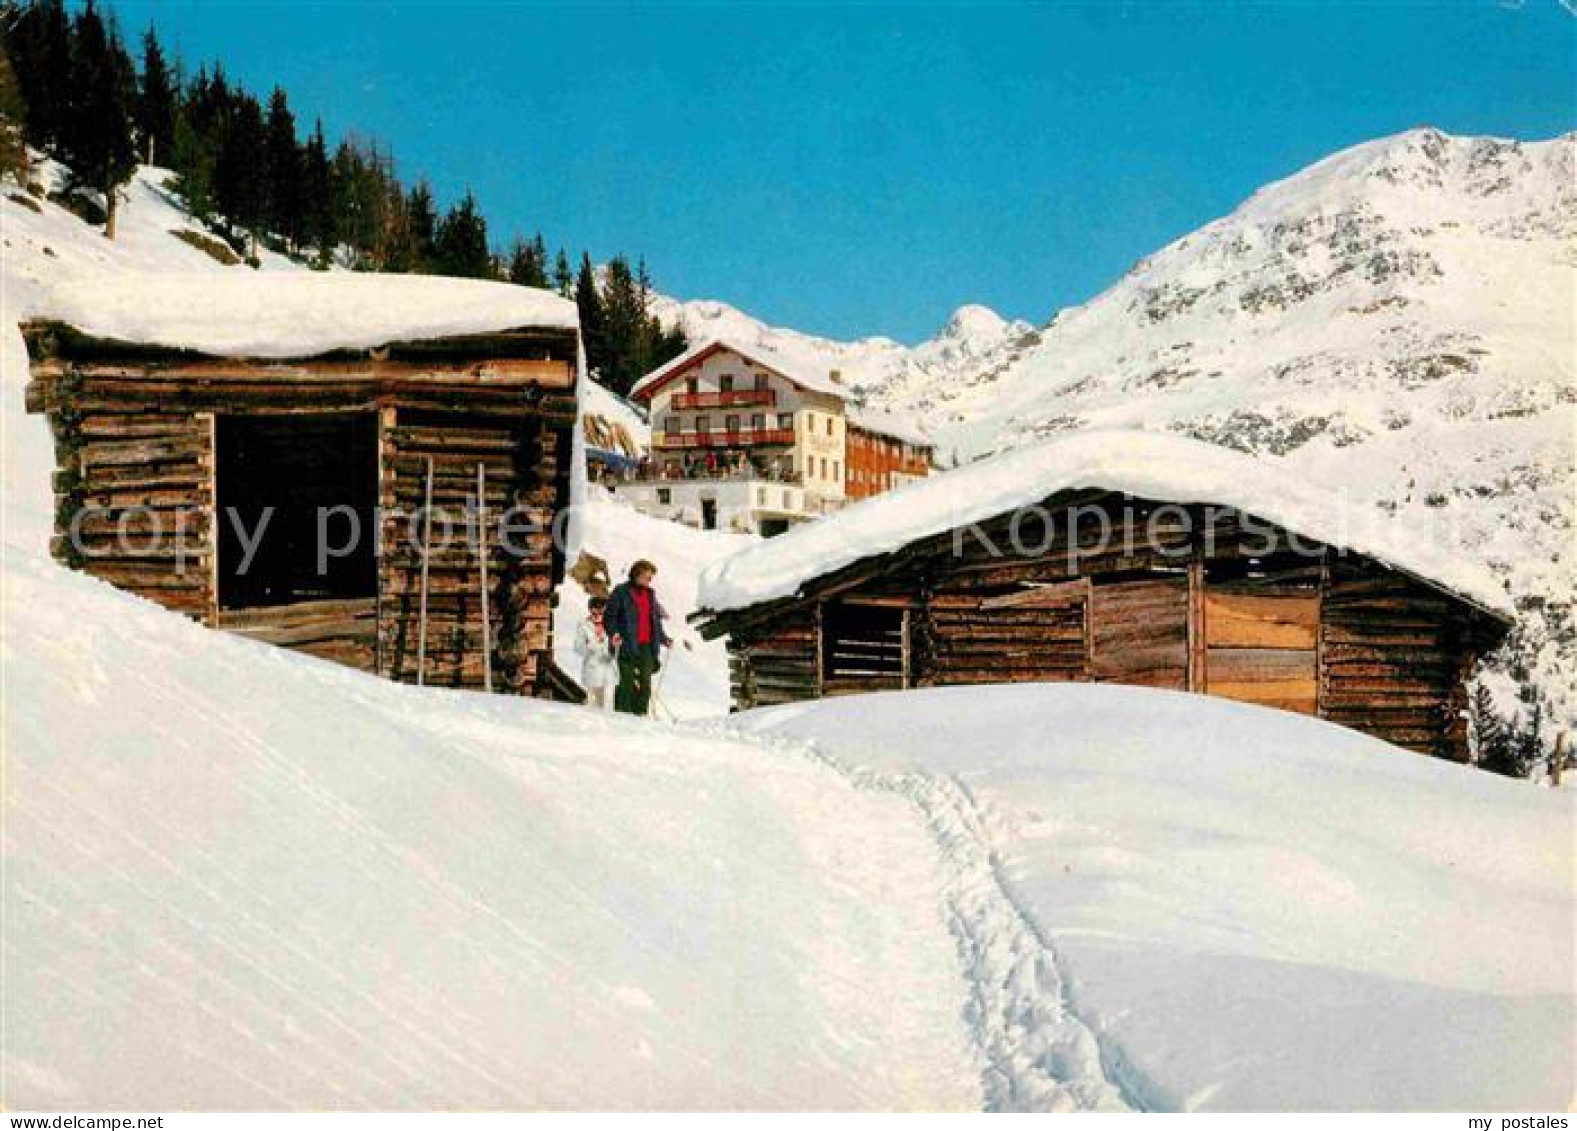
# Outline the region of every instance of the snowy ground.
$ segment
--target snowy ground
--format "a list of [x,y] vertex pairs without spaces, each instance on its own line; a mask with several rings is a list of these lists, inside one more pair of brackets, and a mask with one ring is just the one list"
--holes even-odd
[[943,920],[940,867],[924,828],[902,799],[861,791],[813,759],[766,760],[755,745],[529,701],[409,688],[203,629],[9,545],[5,554],[5,1106],[20,1109],[978,1107],[980,1079],[961,1014],[965,988]]
[[[1225,701],[1136,688],[1042,685],[863,696],[735,716],[733,731],[812,740],[860,784],[908,795],[924,810],[949,861],[990,860],[988,884],[1001,894],[963,909],[989,963],[993,948],[1021,947],[1012,977],[975,978],[986,1008],[1006,1015],[1006,1080],[1023,1082],[1043,1040],[1063,1074],[1093,1089],[1108,1080],[1131,1105],[1156,1109],[1565,1110],[1577,1094],[1577,908],[1574,904],[1574,798],[1414,755],[1319,721]],[[1083,1029],[1102,1054],[1094,1063],[1074,1038]]]

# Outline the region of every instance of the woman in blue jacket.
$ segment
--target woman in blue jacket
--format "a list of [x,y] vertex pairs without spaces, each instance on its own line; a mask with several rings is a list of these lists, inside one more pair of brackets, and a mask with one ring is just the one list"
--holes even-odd
[[619,678],[614,701],[616,711],[645,716],[650,711],[652,675],[661,667],[660,650],[672,643],[664,629],[665,613],[651,584],[658,570],[652,562],[643,559],[631,564],[627,580],[612,591],[604,614],[604,625],[618,658]]

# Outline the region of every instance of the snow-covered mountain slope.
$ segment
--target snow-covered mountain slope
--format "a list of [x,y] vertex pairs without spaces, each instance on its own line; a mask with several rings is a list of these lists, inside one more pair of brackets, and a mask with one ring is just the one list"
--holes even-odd
[[[252,270],[244,266],[226,265],[202,247],[219,248],[222,241],[191,217],[169,187],[173,174],[157,167],[141,167],[125,187],[113,242],[58,203],[26,194],[8,181],[0,190],[0,279],[5,283],[7,304],[21,315],[32,313],[42,296],[76,283],[91,284],[111,276],[139,273],[210,271],[239,272]],[[64,169],[46,159],[34,170],[39,185],[52,190],[64,182]],[[262,270],[302,270],[301,264],[262,248],[258,259]]]
[[942,449],[976,455],[1049,434],[1094,428],[1135,427],[1186,434],[1285,461],[1344,486],[1355,510],[1391,514],[1403,536],[1488,563],[1509,579],[1522,619],[1507,668],[1527,667],[1569,729],[1577,722],[1577,629],[1572,612],[1573,432],[1577,399],[1577,134],[1535,144],[1417,131],[1354,147],[1259,192],[1236,211],[1148,257],[1105,294],[1056,316],[1032,344],[1004,362],[934,381],[899,379],[869,390],[873,404],[926,418]]
[[807,371],[838,372],[857,397],[880,391],[886,404],[896,401],[899,390],[944,387],[955,381],[999,368],[1039,338],[1030,323],[1005,320],[987,307],[972,304],[959,307],[934,337],[912,347],[878,336],[843,342],[769,325],[728,304],[712,300],[681,301],[662,295],[653,295],[654,311],[665,324],[682,326],[693,345],[720,337],[745,347],[758,346],[787,358]]
[[[952,869],[987,869],[996,882],[954,907],[959,920],[989,940],[979,951],[984,1015],[1023,1018],[1017,1039],[999,1050],[1005,1065],[1081,1061],[1075,1050],[1093,1041],[1110,1078],[1131,1105],[1163,1110],[1360,1110],[1567,1109],[1577,1088],[1577,980],[1573,862],[1577,794],[1544,790],[1430,759],[1400,756],[1385,744],[1313,719],[1180,693],[1110,686],[1030,685],[950,689],[836,699],[733,716],[732,732],[812,740],[861,784],[909,795],[925,810]],[[1034,1075],[1010,1067],[997,1081],[1023,1087]]]

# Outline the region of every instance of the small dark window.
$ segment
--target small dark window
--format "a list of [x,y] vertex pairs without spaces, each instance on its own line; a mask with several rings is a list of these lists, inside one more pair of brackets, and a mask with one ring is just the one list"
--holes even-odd
[[725,419],[725,430],[730,433],[738,433],[740,417],[737,415],[728,415]]
[[720,391],[725,392],[733,391],[734,385],[734,378],[732,374],[724,374],[719,379],[719,387]]
[[765,415],[760,413],[752,414],[751,421],[751,428],[762,431],[765,427]]
[[672,491],[668,488],[658,488],[656,493],[659,504],[666,505],[671,504],[672,498]]

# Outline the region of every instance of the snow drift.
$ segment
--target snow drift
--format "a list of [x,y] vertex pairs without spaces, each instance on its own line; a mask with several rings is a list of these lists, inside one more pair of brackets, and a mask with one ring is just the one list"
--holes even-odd
[[[858,781],[918,798],[946,855],[974,847],[989,856],[1007,904],[982,932],[994,940],[1021,932],[1036,941],[1050,984],[1098,1043],[1104,1072],[1133,1106],[1178,1110],[1565,1110],[1577,1089],[1577,888],[1573,884],[1577,794],[1550,792],[1397,749],[1316,719],[1182,693],[1097,685],[1027,685],[882,694],[769,709],[734,717],[734,732],[811,739]],[[1008,984],[996,1006],[1012,1019],[1039,1005]]]

